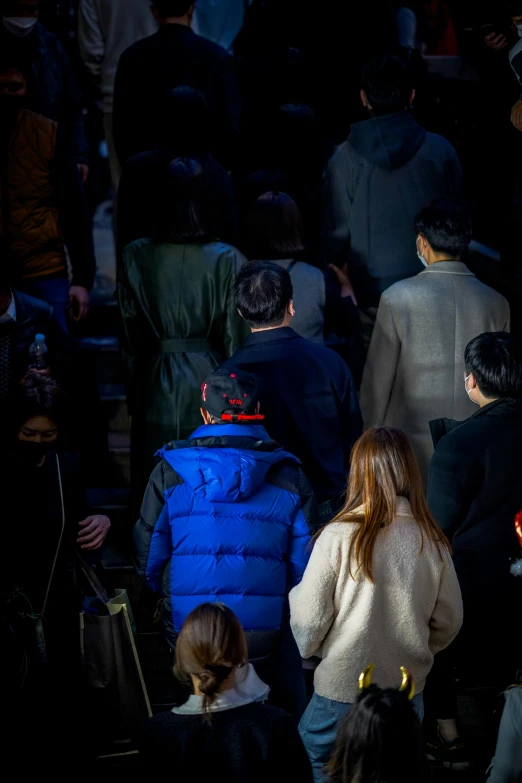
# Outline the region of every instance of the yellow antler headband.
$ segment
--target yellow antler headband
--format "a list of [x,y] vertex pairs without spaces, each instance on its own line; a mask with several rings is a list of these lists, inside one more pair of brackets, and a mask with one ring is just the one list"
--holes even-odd
[[[400,670],[402,674],[402,681],[398,690],[401,692],[406,692],[409,700],[413,699],[415,695],[415,684],[411,672],[401,665]],[[372,684],[372,676],[375,665],[371,664],[364,669],[359,678],[359,689],[361,693]]]

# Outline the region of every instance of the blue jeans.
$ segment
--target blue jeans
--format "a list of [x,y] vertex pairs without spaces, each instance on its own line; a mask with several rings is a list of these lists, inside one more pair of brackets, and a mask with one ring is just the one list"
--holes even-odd
[[68,327],[66,314],[69,298],[69,291],[70,285],[67,277],[57,277],[48,279],[23,281],[18,287],[23,292],[31,296],[42,300],[52,306],[54,317],[60,328],[68,336]]
[[[312,765],[314,783],[325,783],[326,779],[323,769],[333,753],[339,723],[350,710],[353,704],[334,701],[314,693],[304,713],[299,726],[299,731]],[[424,714],[423,694],[419,693],[414,698],[412,704],[421,722]]]

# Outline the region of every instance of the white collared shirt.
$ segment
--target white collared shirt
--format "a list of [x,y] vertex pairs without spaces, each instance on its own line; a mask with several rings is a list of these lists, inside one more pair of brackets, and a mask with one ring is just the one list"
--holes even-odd
[[11,293],[11,298],[9,306],[7,310],[4,314],[0,316],[0,324],[6,323],[10,321],[16,321],[16,306],[14,297]]

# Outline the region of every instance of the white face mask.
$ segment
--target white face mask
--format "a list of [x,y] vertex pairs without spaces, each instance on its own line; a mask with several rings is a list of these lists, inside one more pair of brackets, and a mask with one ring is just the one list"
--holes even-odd
[[[417,246],[417,255],[422,264],[426,267],[428,267],[428,263],[427,263],[422,255],[418,249],[418,244]],[[418,239],[417,237],[417,241],[418,243]]]
[[9,17],[3,16],[3,23],[6,29],[12,34],[18,37],[26,37],[30,35],[38,20],[37,17]]
[[479,403],[474,400],[470,397],[470,392],[471,394],[472,389],[468,390],[466,387],[467,380],[468,380],[471,374],[471,373],[466,377],[465,378],[465,389],[471,402],[477,405],[479,405]]

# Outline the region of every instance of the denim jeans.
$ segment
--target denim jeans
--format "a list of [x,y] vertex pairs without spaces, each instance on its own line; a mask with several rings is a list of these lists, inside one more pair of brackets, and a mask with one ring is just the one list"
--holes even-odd
[[21,291],[31,296],[42,300],[52,306],[54,317],[63,333],[68,336],[68,327],[66,314],[68,305],[70,284],[66,277],[57,277],[47,279],[22,281],[18,287]]
[[[339,724],[342,719],[351,709],[352,704],[334,701],[314,693],[310,702],[304,713],[299,726],[299,731],[311,762],[313,771],[314,783],[326,783],[326,777],[323,773],[323,768],[330,758],[333,752]],[[423,701],[423,694],[419,693],[414,698],[412,703],[420,721],[422,721],[424,712]]]

